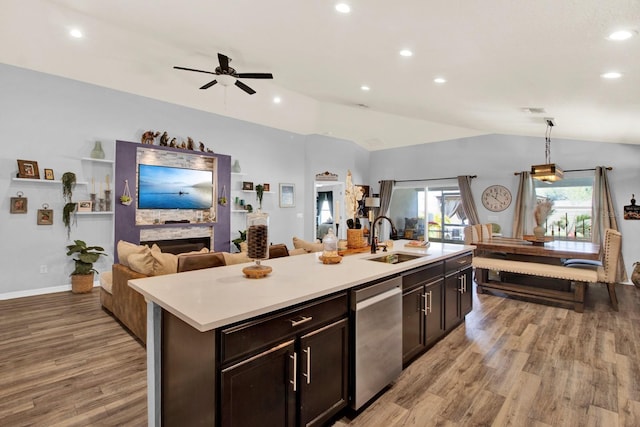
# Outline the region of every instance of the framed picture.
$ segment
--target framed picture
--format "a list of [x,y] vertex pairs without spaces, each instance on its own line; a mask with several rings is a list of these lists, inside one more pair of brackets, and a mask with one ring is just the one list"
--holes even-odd
[[246,190],[250,191],[254,189],[253,184],[253,182],[243,182],[242,185],[242,190]]
[[284,208],[291,207],[295,207],[295,184],[287,183],[279,183],[279,206]]
[[77,211],[80,212],[91,212],[92,210],[92,201],[90,200],[87,200],[83,201],[79,201]]
[[269,192],[270,190],[270,185],[269,183],[265,183],[263,184],[264,190],[265,192]]
[[40,179],[38,165],[36,161],[24,160],[17,160],[18,164],[18,177],[21,178]]
[[49,169],[45,168],[44,171],[44,176],[45,180],[54,180],[54,173],[53,169]]
[[27,203],[28,201],[26,197],[23,197],[19,196],[17,197],[11,197],[10,212],[10,213],[15,214],[26,214],[27,212]]
[[53,225],[53,210],[51,209],[38,209],[37,214],[37,224],[40,225]]

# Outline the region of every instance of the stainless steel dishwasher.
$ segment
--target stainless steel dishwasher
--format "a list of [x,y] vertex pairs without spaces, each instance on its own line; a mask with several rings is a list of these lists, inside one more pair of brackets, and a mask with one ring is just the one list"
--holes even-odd
[[363,288],[352,291],[352,297],[351,301],[355,326],[354,351],[354,394],[350,407],[357,410],[399,376],[402,370],[402,281],[400,276]]

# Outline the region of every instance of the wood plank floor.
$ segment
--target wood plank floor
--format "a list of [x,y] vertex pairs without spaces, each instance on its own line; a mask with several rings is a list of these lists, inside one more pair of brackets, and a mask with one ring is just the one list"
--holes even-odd
[[[587,293],[585,313],[580,314],[570,310],[488,295],[474,295],[474,310],[463,325],[413,363],[381,397],[353,419],[344,417],[335,423],[335,427],[362,426],[640,426],[640,291],[632,286],[617,286],[620,312],[611,312],[605,287],[591,284]],[[81,295],[61,293],[0,302],[0,426],[146,426],[146,365],[144,348],[99,306],[98,291]]]

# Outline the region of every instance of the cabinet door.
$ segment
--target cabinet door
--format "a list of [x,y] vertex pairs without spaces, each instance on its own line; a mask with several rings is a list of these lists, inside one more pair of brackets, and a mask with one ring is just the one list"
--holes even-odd
[[472,293],[473,287],[472,268],[468,267],[460,272],[460,276],[462,279],[463,290],[460,294],[460,308],[461,316],[463,317],[470,312],[471,312],[472,308],[473,295]]
[[403,317],[403,363],[406,363],[425,349],[424,328],[424,321],[425,317],[423,314],[424,300],[423,295],[424,286],[421,285],[403,294],[403,309],[402,313]]
[[444,308],[445,330],[449,330],[458,324],[461,319],[459,307],[460,281],[459,276],[456,272],[445,277],[445,289],[444,302],[445,300]]
[[323,425],[330,418],[347,405],[348,396],[348,320],[346,318],[300,337],[300,353],[299,380],[300,388],[300,426]]
[[221,426],[295,426],[296,406],[297,370],[301,369],[298,356],[294,350],[294,339],[281,344],[271,349],[222,370],[221,377]]
[[440,279],[425,286],[424,308],[425,314],[425,344],[429,345],[443,335],[445,331],[443,323],[443,308],[442,297],[443,279]]

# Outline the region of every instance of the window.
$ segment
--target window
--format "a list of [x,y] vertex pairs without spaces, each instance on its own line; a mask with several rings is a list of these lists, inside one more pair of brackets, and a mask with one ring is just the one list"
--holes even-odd
[[552,235],[557,239],[591,240],[592,199],[594,178],[590,177],[568,178],[551,183],[547,183],[534,180],[536,195],[538,199],[548,198],[553,201],[553,209],[545,225],[547,235]]
[[390,216],[396,226],[400,238],[456,243],[460,243],[464,241],[463,229],[468,223],[462,207],[462,203],[458,187],[442,187],[394,188],[389,211]]

